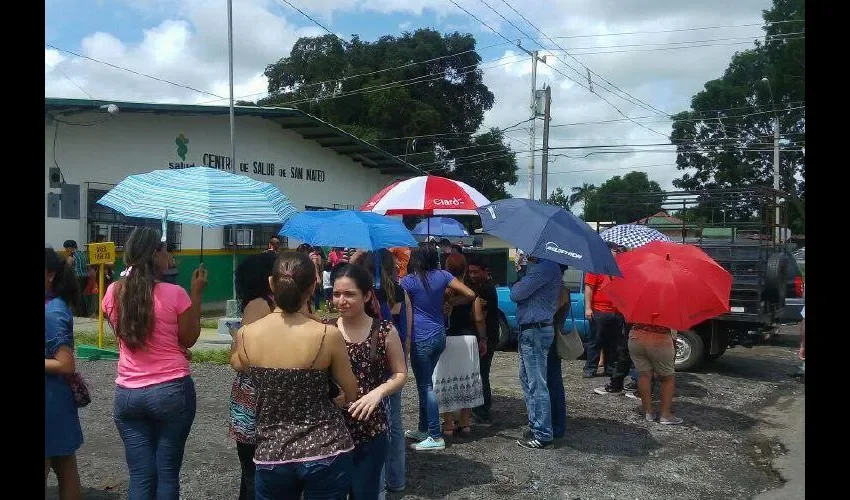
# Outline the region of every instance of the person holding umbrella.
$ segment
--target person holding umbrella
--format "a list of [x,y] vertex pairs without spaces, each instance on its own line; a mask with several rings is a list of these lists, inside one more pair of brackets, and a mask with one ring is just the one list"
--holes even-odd
[[553,317],[557,311],[562,282],[562,274],[558,264],[550,260],[530,257],[527,274],[511,287],[511,298],[517,305],[517,317],[519,324],[519,342],[520,363],[519,376],[528,411],[529,429],[517,443],[523,448],[540,449],[550,446],[553,440],[552,417],[550,396],[547,381],[547,358],[554,339]]

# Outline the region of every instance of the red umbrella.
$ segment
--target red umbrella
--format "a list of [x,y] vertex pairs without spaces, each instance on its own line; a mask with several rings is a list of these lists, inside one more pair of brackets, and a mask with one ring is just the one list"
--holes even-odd
[[619,255],[616,259],[623,277],[616,277],[602,289],[623,314],[627,322],[662,326],[681,331],[687,330],[698,323],[728,312],[732,280],[731,274],[696,246],[656,241],[639,248]]
[[391,184],[377,193],[360,208],[364,211],[369,211],[387,215],[477,215],[476,208],[489,204],[489,200],[474,188],[462,182],[449,179],[442,177],[429,175],[411,178]]

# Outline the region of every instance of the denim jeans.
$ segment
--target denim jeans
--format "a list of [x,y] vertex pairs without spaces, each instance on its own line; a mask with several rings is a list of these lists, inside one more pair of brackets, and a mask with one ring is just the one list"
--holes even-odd
[[624,324],[624,317],[619,313],[594,311],[589,325],[591,329],[591,338],[587,345],[587,356],[584,371],[586,375],[595,374],[599,363],[601,352],[605,352],[605,359],[604,374],[609,377],[613,375],[618,356],[617,350],[621,343],[625,341],[623,336]]
[[413,342],[411,346],[411,363],[416,382],[419,404],[419,410],[418,431],[423,432],[428,432],[431,437],[438,440],[442,435],[439,407],[436,396],[433,389],[432,376],[437,363],[446,346],[446,338],[443,332],[424,340]]
[[179,475],[183,459],[185,444],[195,417],[196,409],[196,395],[194,381],[188,376],[182,378],[142,388],[129,389],[116,386],[114,398],[113,418],[125,448],[125,455],[130,477],[127,497],[131,500],[177,500],[179,496]]
[[384,403],[387,410],[389,427],[387,453],[381,475],[381,484],[384,488],[397,491],[406,488],[406,445],[402,419],[401,390],[385,399]]
[[353,452],[353,465],[350,495],[349,500],[377,500],[384,488],[381,481],[382,475],[381,473],[386,459],[389,440],[387,434],[383,433],[369,441],[363,442],[356,446]]
[[554,337],[554,330],[552,326],[537,329],[533,328],[524,330],[519,334],[519,349],[520,357],[519,376],[528,411],[529,424],[535,439],[545,443],[553,440],[551,401],[547,381],[547,360]]
[[257,465],[255,487],[257,500],[299,499],[308,500],[343,500],[347,499],[351,486],[353,466],[353,452],[347,452],[342,454],[327,458],[302,462],[293,462],[276,465]]
[[564,438],[566,431],[566,399],[563,379],[561,358],[557,354],[557,350],[554,341],[548,352],[547,363],[547,385],[549,392],[551,407],[552,428],[553,438]]

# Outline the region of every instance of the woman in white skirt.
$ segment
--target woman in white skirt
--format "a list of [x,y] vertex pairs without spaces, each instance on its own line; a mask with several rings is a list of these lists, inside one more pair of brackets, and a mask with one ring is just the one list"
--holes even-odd
[[[483,392],[480,374],[480,365],[479,356],[486,353],[487,346],[484,308],[481,299],[476,298],[471,304],[447,306],[448,312],[446,339],[446,346],[436,366],[433,376],[433,386],[442,414],[444,436],[451,437],[457,428],[462,435],[471,434],[471,409],[483,405]],[[461,253],[452,253],[447,258],[446,269],[460,281],[464,281],[466,273],[466,259]],[[452,291],[447,289],[447,299],[451,298]],[[456,425],[455,416],[456,411],[460,414]]]

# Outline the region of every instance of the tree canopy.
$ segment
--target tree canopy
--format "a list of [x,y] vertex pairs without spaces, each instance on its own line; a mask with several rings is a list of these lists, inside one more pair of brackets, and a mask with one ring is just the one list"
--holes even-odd
[[561,187],[557,187],[546,200],[547,203],[552,205],[561,207],[569,211],[572,206],[569,201],[569,197],[566,195]]
[[474,137],[483,121],[484,113],[493,106],[494,96],[484,83],[474,37],[470,34],[453,33],[444,35],[432,29],[420,29],[400,36],[383,36],[374,42],[362,41],[355,35],[349,43],[331,35],[299,38],[288,56],[266,67],[270,95],[258,104],[295,107],[329,122],[429,172],[458,179],[476,187],[489,199],[507,198],[505,184],[516,184],[516,160],[496,128]]
[[[671,139],[677,147],[677,169],[687,172],[673,182],[674,186],[690,191],[721,188],[758,186],[773,187],[773,150],[774,116],[778,116],[780,132],[780,190],[791,195],[788,215],[794,233],[804,232],[805,174],[805,37],[804,30],[805,0],[774,0],[772,8],[763,12],[766,41],[756,41],[753,49],[736,53],[722,77],[705,83],[703,90],[692,97],[691,110],[675,114]],[[742,204],[730,210],[729,219],[745,220],[757,216],[755,204]]]
[[[629,223],[654,214],[661,210],[664,199],[663,192],[658,183],[650,180],[645,172],[634,171],[622,176],[615,176],[607,180],[598,188],[589,192],[584,201],[584,216],[586,221],[614,221],[618,224]],[[628,196],[641,193],[640,197]],[[655,197],[650,193],[660,193]]]

